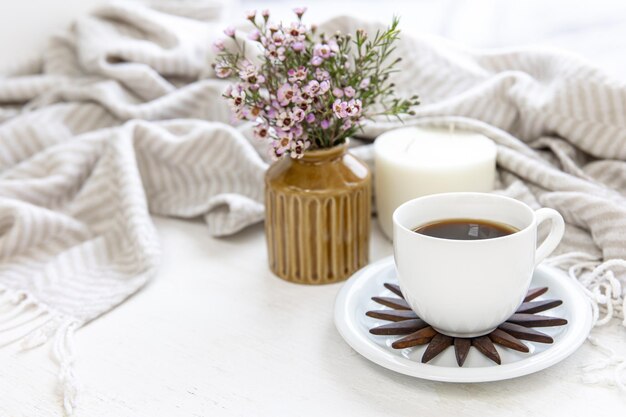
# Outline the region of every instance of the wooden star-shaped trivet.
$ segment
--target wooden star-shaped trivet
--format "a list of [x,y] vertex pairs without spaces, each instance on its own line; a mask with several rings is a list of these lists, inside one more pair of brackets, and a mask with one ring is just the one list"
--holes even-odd
[[472,345],[479,351],[497,364],[502,364],[494,343],[515,350],[525,353],[529,352],[529,348],[520,340],[542,343],[553,343],[553,339],[549,336],[531,328],[561,326],[568,323],[565,319],[534,314],[554,308],[562,304],[561,300],[548,300],[532,301],[548,291],[547,287],[530,289],[521,305],[513,315],[496,329],[487,335],[471,338],[461,338],[448,336],[440,333],[416,315],[405,300],[398,285],[387,283],[383,285],[399,297],[372,297],[372,300],[392,309],[369,311],[365,315],[374,318],[394,322],[370,329],[370,333],[377,335],[407,335],[391,343],[394,349],[402,349],[420,345],[428,345],[421,359],[422,363],[427,363],[450,346],[454,345],[457,363],[462,367]]

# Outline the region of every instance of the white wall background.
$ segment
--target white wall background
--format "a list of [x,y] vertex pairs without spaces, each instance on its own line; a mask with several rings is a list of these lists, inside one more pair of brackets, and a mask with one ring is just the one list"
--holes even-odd
[[626,0],[381,0],[240,0],[243,9],[259,9],[269,5],[272,10],[278,10],[281,15],[288,16],[291,7],[308,3],[310,21],[320,21],[330,14],[352,15],[361,18],[387,22],[395,15],[400,16],[402,30],[406,33],[429,33],[442,36],[471,47],[484,48],[497,48],[515,46],[538,45],[565,49],[582,55],[621,79],[626,81]]
[[[626,79],[626,0],[525,0],[521,1],[501,0],[169,0],[190,2],[219,1],[230,4],[228,15],[243,21],[243,10],[270,8],[274,14],[286,19],[290,18],[292,6],[309,5],[308,22],[317,22],[336,14],[354,15],[364,19],[389,21],[394,14],[401,16],[403,31],[411,33],[427,32],[443,36],[473,47],[498,47],[537,44],[562,48],[581,54],[620,78]],[[72,20],[108,0],[0,0],[0,68],[6,68],[13,61],[34,55],[43,49],[49,35],[68,26]],[[118,0],[123,1],[156,1],[163,2],[168,0]]]
[[0,0],[0,67],[6,67],[14,60],[31,56],[44,48],[47,39],[50,34],[63,29],[76,17],[87,12],[98,4],[104,4],[106,0]]

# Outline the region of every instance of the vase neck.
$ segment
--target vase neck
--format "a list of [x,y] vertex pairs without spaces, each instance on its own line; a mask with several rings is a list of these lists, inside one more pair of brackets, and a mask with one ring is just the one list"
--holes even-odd
[[297,161],[307,163],[316,163],[321,162],[328,161],[339,158],[347,152],[348,146],[347,140],[344,144],[337,145],[330,148],[308,151],[304,153],[303,157]]

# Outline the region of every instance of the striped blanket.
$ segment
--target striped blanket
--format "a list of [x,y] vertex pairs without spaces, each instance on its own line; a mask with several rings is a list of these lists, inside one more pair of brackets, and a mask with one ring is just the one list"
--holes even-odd
[[[43,57],[14,66],[0,81],[0,346],[18,341],[27,349],[53,339],[68,414],[74,409],[76,392],[71,341],[75,330],[120,304],[153,277],[158,267],[159,243],[150,214],[189,218],[203,216],[211,235],[228,235],[263,219],[263,176],[268,164],[263,145],[251,140],[249,125],[232,126],[228,108],[220,97],[226,84],[215,78],[209,65],[215,57],[209,45],[222,33],[211,8],[197,14],[176,5],[161,10],[122,2],[100,8],[93,15],[79,19],[68,32],[52,38]],[[565,238],[551,262],[565,269],[587,292],[593,305],[596,324],[605,324],[615,317],[623,320],[626,280],[626,86],[578,58],[564,53],[537,49],[484,52],[466,50],[437,38],[403,38],[397,52],[403,58],[396,82],[408,95],[418,91],[423,101],[415,117],[404,120],[407,125],[455,126],[484,133],[498,144],[498,190],[536,207],[551,207],[561,212],[567,223]],[[322,25],[322,31],[376,30],[377,25],[340,17]],[[366,126],[365,134],[371,138],[399,124],[379,120]],[[371,162],[371,148],[364,146],[353,151]]]

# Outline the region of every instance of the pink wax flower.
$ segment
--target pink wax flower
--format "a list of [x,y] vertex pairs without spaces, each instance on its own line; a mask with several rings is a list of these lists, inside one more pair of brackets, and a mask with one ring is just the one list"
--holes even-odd
[[244,120],[248,119],[249,113],[249,109],[244,106],[234,108],[234,112],[235,116],[238,120]]
[[236,88],[232,89],[230,95],[230,103],[233,108],[240,108],[244,105],[246,96],[246,94],[242,87],[238,85]]
[[258,72],[257,68],[254,65],[247,61],[242,64],[242,67],[239,72],[239,77],[244,81],[254,84],[257,82]]
[[293,139],[297,139],[303,137],[304,133],[304,130],[302,126],[303,125],[297,124],[289,131],[291,135],[291,136]]
[[276,51],[276,55],[279,61],[284,61],[286,57],[285,56],[285,48],[283,47],[279,47]]
[[260,37],[260,33],[258,29],[253,29],[248,35],[248,39],[255,41],[259,41]]
[[247,117],[250,120],[255,121],[261,117],[262,117],[264,113],[263,108],[255,105],[248,108],[248,112]]
[[284,61],[285,57],[285,48],[281,46],[277,48],[275,45],[268,45],[268,46],[265,53],[267,57],[269,57],[274,63],[282,61]]
[[307,76],[307,72],[308,72],[307,68],[303,66],[300,66],[296,69],[289,69],[288,71],[289,81],[292,83],[296,83],[294,82],[305,80]]
[[285,131],[289,130],[294,124],[295,122],[291,113],[292,112],[284,111],[279,113],[276,119],[276,126],[280,128]]
[[311,60],[311,64],[314,66],[320,66],[323,62],[323,58],[322,58],[319,56],[314,56]]
[[[394,97],[394,84],[379,75],[394,67],[395,62],[385,61],[384,48],[371,40],[372,53],[358,54],[356,45],[362,46],[368,35],[360,29],[354,37],[343,33],[324,34],[314,25],[306,25],[302,18],[307,8],[295,8],[298,19],[288,23],[270,22],[270,11],[248,11],[246,17],[252,27],[245,41],[236,35],[235,27],[227,27],[224,32],[228,38],[215,41],[212,46],[218,56],[213,67],[218,78],[237,79],[223,94],[232,108],[232,115],[254,122],[254,137],[270,141],[272,158],[288,156],[299,159],[307,149],[328,148],[342,143],[366,119],[375,114],[398,115],[404,113],[415,114],[410,108],[418,103],[416,95],[407,100]],[[392,26],[376,35],[385,39],[385,46],[393,45],[398,39],[398,22],[394,19]],[[372,112],[362,106],[364,97],[368,106],[372,104]],[[250,41],[259,42],[253,45],[245,45]]]
[[345,101],[341,101],[341,99],[336,99],[332,106],[335,116],[341,119],[348,117],[348,105]]
[[330,82],[327,80],[323,80],[319,85],[319,94],[322,95],[329,91],[330,87]]
[[293,12],[299,17],[297,18],[301,18],[307,10],[307,7],[297,7],[293,9]]
[[322,81],[328,80],[330,76],[329,72],[320,68],[317,68],[315,72],[315,78],[319,81],[321,82]]
[[304,88],[303,90],[311,97],[317,96],[320,90],[320,85],[318,81],[316,80],[311,80]]
[[278,154],[276,148],[274,147],[273,146],[274,141],[272,141],[272,147],[269,147],[267,151],[268,156],[269,156],[272,161],[277,161],[282,158],[283,155],[282,154]]
[[289,150],[291,146],[292,137],[291,137],[290,133],[286,132],[281,132],[276,140],[275,139],[272,143],[277,155],[281,155],[285,152]]
[[220,52],[224,51],[225,47],[224,40],[222,39],[216,39],[218,40],[214,41],[213,46],[214,51],[219,52]]
[[284,83],[277,91],[277,99],[281,106],[286,106],[291,103],[293,99],[297,92],[296,87],[288,83]]
[[264,140],[269,138],[270,134],[270,129],[268,125],[264,123],[260,123],[254,127],[254,136],[259,140]]
[[331,54],[331,49],[330,45],[326,44],[320,44],[322,43],[315,45],[314,50],[314,55],[325,59],[330,58]]
[[362,103],[360,99],[352,99],[347,103],[346,110],[348,116],[353,117],[358,117],[361,113],[362,107]]
[[244,83],[247,88],[252,92],[256,92],[257,91],[261,88],[261,84],[262,84],[264,80],[262,75],[259,75],[256,83]]
[[273,106],[269,106],[271,107],[266,107],[266,108],[265,112],[268,118],[269,119],[271,120],[275,119],[278,113],[277,112],[277,108]]
[[301,122],[305,117],[305,113],[301,108],[297,107],[291,112],[291,116],[295,123]]
[[284,45],[286,39],[284,33],[281,32],[283,31],[275,31],[271,36],[271,40],[275,46],[280,46]]
[[300,109],[301,109],[306,112],[307,111],[311,108],[311,104],[309,103],[312,103],[313,99],[303,88],[297,95],[294,99],[294,101]]
[[301,42],[305,40],[305,35],[307,31],[307,30],[305,26],[298,22],[293,22],[285,31],[291,38],[292,41],[299,41]]
[[[218,78],[225,78],[229,77],[232,73],[232,69],[230,67],[226,66],[226,64],[220,62],[215,65],[215,71]],[[230,93],[227,94],[230,95]]]
[[291,157],[295,159],[298,159],[303,157],[304,153],[304,151],[310,147],[310,141],[306,140],[298,139],[300,140],[293,141],[291,144]]

